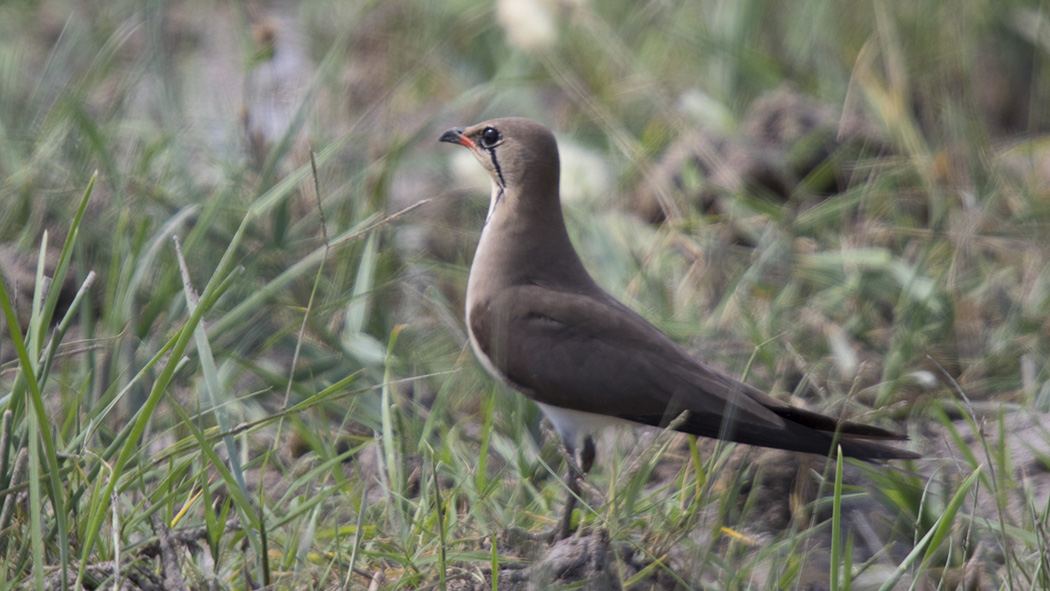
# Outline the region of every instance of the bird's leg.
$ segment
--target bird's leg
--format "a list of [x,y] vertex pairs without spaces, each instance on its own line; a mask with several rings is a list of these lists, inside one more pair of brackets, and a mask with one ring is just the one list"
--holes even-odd
[[567,459],[567,469],[566,482],[568,490],[568,495],[563,514],[559,526],[555,531],[552,541],[556,541],[564,539],[571,535],[571,522],[572,514],[576,504],[577,498],[580,493],[580,488],[579,483],[580,473],[575,460],[575,451],[571,443],[565,442],[565,448]]
[[591,470],[596,453],[593,439],[588,435],[584,439],[580,457],[580,464],[576,462],[574,449],[570,444],[566,443],[568,471],[566,481],[568,489],[568,496],[565,509],[559,527],[556,532],[557,537],[553,541],[564,539],[571,535],[571,525],[572,515],[577,499],[581,493],[581,480]]
[[587,435],[584,439],[583,444],[583,448],[581,451],[580,466],[583,477],[589,473],[596,455],[596,451],[594,442],[591,436]]

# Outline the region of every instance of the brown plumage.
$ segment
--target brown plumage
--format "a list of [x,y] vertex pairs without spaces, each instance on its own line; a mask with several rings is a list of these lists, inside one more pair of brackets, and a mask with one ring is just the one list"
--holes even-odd
[[[916,454],[886,445],[877,440],[906,440],[906,436],[866,425],[844,422],[786,404],[694,358],[653,325],[605,292],[588,274],[571,243],[562,216],[559,195],[559,158],[555,139],[547,128],[528,119],[504,118],[446,131],[440,140],[468,147],[493,179],[490,207],[468,279],[466,315],[472,347],[489,373],[539,403],[572,454],[582,439],[584,473],[594,456],[590,432],[602,424],[628,421],[662,427],[675,420],[675,429],[695,435],[775,448],[826,455],[836,440],[848,456],[869,460],[917,458]],[[561,533],[567,534],[567,515]]]

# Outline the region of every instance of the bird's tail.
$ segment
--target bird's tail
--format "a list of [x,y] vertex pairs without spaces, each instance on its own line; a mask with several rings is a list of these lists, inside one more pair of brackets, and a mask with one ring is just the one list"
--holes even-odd
[[908,441],[907,435],[868,425],[844,421],[838,421],[828,416],[794,407],[785,406],[781,408],[770,408],[776,413],[792,425],[818,432],[826,438],[828,446],[824,453],[833,451],[832,445],[836,443],[841,446],[844,455],[864,460],[916,459],[921,455],[910,451],[901,449],[882,443],[886,441]]

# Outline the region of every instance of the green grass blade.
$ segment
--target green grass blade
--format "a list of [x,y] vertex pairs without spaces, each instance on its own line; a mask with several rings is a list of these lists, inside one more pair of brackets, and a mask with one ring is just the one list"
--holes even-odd
[[[40,486],[39,477],[41,464],[40,459],[39,428],[35,416],[28,421],[29,442],[29,467],[28,476],[30,499],[30,516],[32,521],[29,525],[31,536],[33,563],[33,580],[36,591],[44,591],[44,572],[46,564],[44,556],[44,522],[42,518]],[[35,415],[35,405],[29,404],[30,413]]]
[[[404,492],[403,474],[395,445],[395,434],[393,412],[393,408],[396,403],[393,399],[394,394],[392,382],[392,352],[399,331],[395,330],[391,335],[388,353],[388,361],[381,390],[381,424],[382,442],[385,473],[392,499],[401,499]],[[398,506],[402,505],[398,501]]]
[[350,303],[347,307],[345,329],[347,333],[359,333],[364,330],[369,316],[370,304],[370,296],[374,285],[377,256],[377,234],[371,234],[366,240],[364,250],[361,256],[357,274],[354,284],[353,295]]
[[840,586],[841,518],[842,485],[843,471],[843,456],[840,444],[836,449],[836,460],[832,515],[831,553],[830,564],[830,583],[831,591],[839,591]]

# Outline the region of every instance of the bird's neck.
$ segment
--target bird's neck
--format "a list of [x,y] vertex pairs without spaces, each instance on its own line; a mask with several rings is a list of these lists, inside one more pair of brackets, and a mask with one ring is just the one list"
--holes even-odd
[[523,191],[506,190],[500,195],[500,188],[494,184],[488,216],[479,241],[468,282],[468,298],[513,285],[536,284],[558,289],[578,291],[588,289],[594,284],[575,251],[567,232],[556,187],[533,187]]

